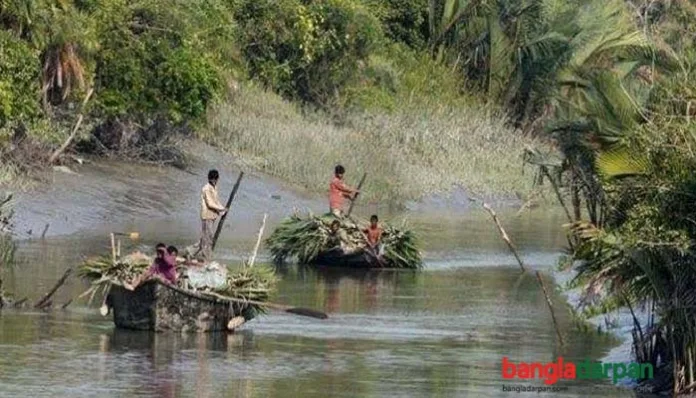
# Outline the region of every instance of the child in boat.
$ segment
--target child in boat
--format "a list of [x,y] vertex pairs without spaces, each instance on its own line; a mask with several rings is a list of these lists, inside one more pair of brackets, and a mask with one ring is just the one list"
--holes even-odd
[[165,257],[165,261],[170,265],[176,269],[178,256],[178,249],[174,246],[171,245],[167,247],[167,253]]
[[348,187],[343,180],[345,172],[345,168],[341,165],[337,165],[335,168],[334,175],[330,183],[329,192],[329,202],[330,212],[337,217],[342,217],[343,213],[343,206],[344,198],[354,199],[359,192],[355,189]]
[[330,226],[330,232],[328,242],[328,247],[332,250],[340,250],[344,254],[348,254],[352,253],[357,249],[351,248],[348,244],[349,239],[346,233],[342,228],[339,220],[333,220]]
[[379,220],[377,215],[372,215],[370,219],[370,225],[362,231],[366,236],[369,247],[373,250],[380,256],[383,254],[383,246],[381,243],[381,238],[383,231],[379,224]]
[[174,246],[170,246],[174,255],[172,258],[171,254],[167,255],[167,246],[163,243],[156,244],[156,257],[152,265],[142,274],[134,279],[133,284],[124,283],[124,287],[129,290],[134,290],[142,283],[152,277],[156,277],[161,279],[168,283],[175,284],[177,279],[176,270],[176,256],[177,250]]

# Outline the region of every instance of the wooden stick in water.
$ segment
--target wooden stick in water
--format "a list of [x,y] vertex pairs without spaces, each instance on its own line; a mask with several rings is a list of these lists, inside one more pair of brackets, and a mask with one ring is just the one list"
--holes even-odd
[[116,257],[120,259],[121,255],[121,243],[120,239],[117,240]]
[[45,227],[41,235],[41,239],[45,239],[45,235],[46,235],[48,228],[49,230],[49,225],[48,222],[45,226]]
[[265,212],[261,226],[259,230],[257,239],[252,256],[249,261],[249,268],[253,267],[257,254],[260,245],[264,230],[267,217],[267,215]]
[[526,271],[526,268],[514,245],[506,232],[499,221],[497,215],[493,209],[486,203],[480,200],[470,198],[469,200],[473,202],[479,202],[482,206],[491,216],[500,233],[501,237],[505,242],[512,253],[516,259],[522,271]]
[[167,287],[174,290],[193,297],[209,300],[213,300],[217,299],[229,302],[236,302],[244,304],[251,304],[283,311],[297,315],[305,316],[320,319],[328,319],[328,314],[315,310],[306,308],[289,306],[273,303],[242,299],[224,296],[214,292],[210,292],[200,293],[188,290],[184,290],[178,287],[172,285],[166,284]]
[[557,322],[554,311],[552,302],[546,288],[540,273],[537,270],[535,273],[538,282],[542,289],[549,309],[552,317],[553,324],[561,345],[564,345],[564,341]]
[[[479,202],[482,206],[491,216],[499,231],[502,238],[506,243],[508,247],[515,257],[523,273],[527,271],[527,270],[514,245],[499,221],[496,214],[488,204],[480,200],[470,198],[469,200],[473,202]],[[565,345],[556,320],[555,314],[549,294],[538,271],[536,271],[537,281],[542,290],[552,317],[553,324],[561,345]]]
[[62,277],[58,280],[51,290],[46,294],[45,294],[43,298],[36,302],[33,308],[41,308],[45,306],[49,300],[64,283],[72,272],[72,268],[68,268],[65,272]]
[[225,296],[212,292],[206,292],[206,294],[211,295],[222,300],[232,302],[247,303],[279,310],[298,315],[311,317],[319,319],[327,319],[328,315],[322,312],[310,309],[298,307],[287,306],[279,304],[234,298]]
[[[354,206],[356,201],[359,194],[360,193],[356,193],[356,195],[351,201],[351,203],[347,213],[346,212],[346,217],[349,217],[352,212]],[[356,188],[357,191],[360,191],[368,173],[364,173],[357,187]]]
[[27,299],[29,298],[25,297],[17,301],[13,304],[15,308],[19,308],[22,307],[25,302],[29,300]]
[[228,210],[220,219],[215,233],[213,239],[211,247],[211,251],[214,250],[226,218],[231,210],[231,205],[236,194],[238,190],[242,179],[244,175],[244,172],[241,172],[238,178],[228,199],[226,206]]

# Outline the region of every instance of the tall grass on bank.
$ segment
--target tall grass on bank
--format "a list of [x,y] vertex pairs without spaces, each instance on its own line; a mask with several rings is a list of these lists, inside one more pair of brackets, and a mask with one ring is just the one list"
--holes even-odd
[[354,113],[347,116],[347,120],[339,125],[318,113],[304,112],[276,95],[247,85],[233,93],[229,100],[212,108],[209,113],[207,129],[199,133],[202,139],[234,155],[244,164],[317,192],[325,192],[335,163],[346,165],[348,181],[355,184],[363,171],[371,174],[363,188],[367,200],[409,200],[433,193],[446,191],[458,184],[478,195],[510,194],[527,191],[530,187],[530,179],[522,176],[520,155],[526,141],[519,133],[506,127],[502,117],[492,117],[484,110],[471,108],[399,109],[389,114]]

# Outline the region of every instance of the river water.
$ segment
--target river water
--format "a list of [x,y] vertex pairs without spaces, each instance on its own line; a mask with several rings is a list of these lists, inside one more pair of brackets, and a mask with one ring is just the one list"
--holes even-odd
[[[272,312],[250,322],[235,334],[186,335],[141,333],[115,330],[112,321],[97,314],[99,303],[74,302],[66,309],[47,313],[4,310],[0,316],[0,397],[43,396],[243,397],[412,396],[464,397],[545,396],[635,396],[605,380],[559,381],[565,392],[539,393],[504,392],[504,386],[543,386],[540,380],[503,380],[500,373],[503,356],[514,362],[550,362],[562,355],[565,361],[600,360],[619,342],[609,335],[577,330],[572,324],[561,296],[555,291],[552,297],[566,345],[558,348],[552,321],[543,295],[531,274],[522,274],[485,212],[453,209],[399,213],[369,205],[358,210],[364,216],[377,210],[392,222],[406,221],[422,238],[426,263],[425,271],[368,271],[354,272],[289,265],[277,269],[282,279],[272,301],[322,310],[330,314],[328,320],[316,320]],[[50,176],[53,182],[21,196],[17,207],[19,229],[33,232],[20,242],[17,265],[3,271],[7,291],[35,300],[82,257],[108,251],[108,231],[140,231],[142,242],[123,242],[123,250],[163,241],[183,247],[196,239],[197,194],[206,165],[193,166],[193,173],[114,163],[86,166],[77,175],[58,173]],[[247,255],[253,247],[254,235],[264,212],[270,215],[267,231],[293,208],[322,210],[323,202],[260,176],[250,176],[242,185],[240,196],[220,244],[219,259],[233,263]],[[513,210],[498,212],[528,266],[549,273],[563,248],[562,213],[539,210],[517,216]],[[85,283],[71,278],[53,299],[57,307],[86,289]],[[223,176],[236,176],[235,165],[222,165]],[[46,239],[35,238],[46,222],[50,224]],[[226,180],[221,189],[225,193],[233,183]]]

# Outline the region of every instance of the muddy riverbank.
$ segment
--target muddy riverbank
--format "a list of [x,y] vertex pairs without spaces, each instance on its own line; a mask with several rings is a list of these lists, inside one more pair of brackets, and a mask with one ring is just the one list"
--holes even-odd
[[[68,165],[71,172],[60,169],[46,171],[41,177],[41,182],[33,185],[28,191],[17,193],[15,225],[20,239],[40,236],[47,223],[47,236],[68,235],[81,231],[100,230],[104,225],[127,230],[162,231],[162,225],[169,225],[169,220],[176,219],[178,228],[189,230],[194,236],[198,229],[199,190],[206,181],[206,173],[211,168],[217,168],[221,172],[220,192],[223,197],[228,195],[241,169],[245,171],[245,177],[233,207],[233,214],[228,227],[232,234],[254,233],[264,212],[268,213],[271,223],[276,222],[295,209],[320,213],[326,211],[326,200],[323,195],[310,192],[244,167],[214,148],[197,142],[188,142],[185,147],[190,159],[188,170],[100,159]],[[356,212],[363,215],[374,213],[393,215],[405,211],[413,213],[460,214],[471,210],[468,193],[463,188],[455,188],[450,192],[428,196],[417,202],[411,201],[398,206],[384,204],[359,202]],[[501,207],[514,207],[520,204],[518,198],[502,197],[486,198]],[[331,172],[330,166],[327,170],[327,182]],[[360,176],[350,176],[349,179],[357,180]]]

